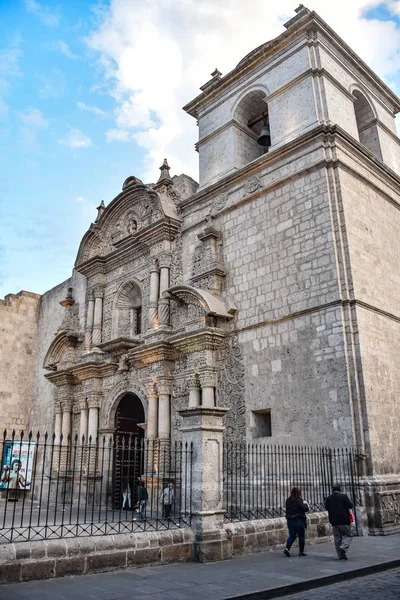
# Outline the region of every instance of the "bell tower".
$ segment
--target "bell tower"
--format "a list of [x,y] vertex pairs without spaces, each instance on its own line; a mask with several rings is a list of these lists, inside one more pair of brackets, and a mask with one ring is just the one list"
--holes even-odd
[[286,31],[278,37],[263,44],[244,57],[233,70],[223,77],[217,69],[212,73],[212,79],[201,87],[202,93],[183,108],[198,120],[199,140],[196,147],[199,153],[200,190],[267,154],[273,152],[322,125],[337,125],[363,144],[376,156],[396,172],[400,174],[400,154],[396,136],[394,114],[399,109],[398,100],[391,90],[373,73],[317,14],[300,5],[296,10],[296,15],[285,24]]

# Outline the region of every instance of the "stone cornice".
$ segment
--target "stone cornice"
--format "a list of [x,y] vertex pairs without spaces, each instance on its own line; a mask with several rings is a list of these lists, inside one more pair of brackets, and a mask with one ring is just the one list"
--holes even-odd
[[138,348],[132,349],[128,352],[129,361],[132,363],[138,363],[140,367],[157,362],[172,360],[174,359],[174,351],[169,342],[163,341],[160,341],[145,345]]
[[90,277],[98,273],[105,273],[131,260],[132,255],[145,254],[149,251],[150,247],[164,240],[173,240],[179,232],[181,227],[181,221],[171,218],[164,217],[163,219],[138,231],[134,236],[127,237],[115,244],[116,249],[108,254],[103,256],[98,255],[76,266],[76,270],[87,277]]
[[170,341],[172,347],[180,354],[187,354],[204,350],[216,350],[226,335],[225,330],[208,327],[197,331],[178,334],[171,336]]
[[275,39],[250,53],[248,60],[244,65],[242,60],[233,70],[219,80],[209,91],[205,91],[182,108],[193,117],[198,118],[200,109],[243,78],[248,78],[251,72],[267,60],[291,45],[297,39],[312,32],[322,32],[352,63],[356,63],[356,71],[361,71],[364,77],[385,96],[389,99],[395,109],[400,110],[400,100],[393,92],[355,53],[329,26],[318,14],[312,11],[296,26],[291,27]]
[[[240,184],[249,177],[278,162],[285,156],[303,150],[305,146],[320,138],[322,146],[327,142],[332,145],[343,142],[360,156],[369,159],[369,165],[376,173],[380,172],[385,178],[388,184],[398,189],[396,193],[400,193],[400,177],[352,136],[336,125],[319,125],[310,131],[271,152],[266,154],[246,165],[241,169],[221,179],[186,199],[181,205],[183,212],[191,210],[197,205],[203,205],[211,198]],[[325,159],[313,165],[308,165],[300,171],[293,173],[272,185],[258,189],[256,193],[248,196],[232,206],[226,207],[213,216],[215,218],[227,211],[230,211],[244,202],[248,202],[259,195],[267,192],[272,189],[279,187],[292,178],[324,164],[332,164],[332,159]],[[205,218],[182,230],[184,234],[188,229],[197,228],[202,223],[207,223]],[[340,158],[336,158],[336,162],[341,164]]]
[[66,370],[62,371],[56,371],[45,375],[46,378],[58,387],[66,385],[76,385],[85,380],[90,379],[99,379],[111,376],[117,371],[117,364],[109,361],[108,362],[98,363],[99,362],[77,364],[70,367]]

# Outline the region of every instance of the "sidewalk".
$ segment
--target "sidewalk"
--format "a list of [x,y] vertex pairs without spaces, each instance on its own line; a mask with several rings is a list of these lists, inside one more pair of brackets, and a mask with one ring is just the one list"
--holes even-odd
[[187,563],[167,566],[147,567],[76,577],[0,586],[0,600],[118,600],[136,599],[145,600],[223,600],[236,597],[257,600],[276,597],[366,574],[383,569],[400,566],[400,535],[373,537],[354,538],[349,553],[349,561],[338,561],[333,544],[321,544],[306,547],[308,557],[297,557],[297,549],[293,547],[292,558],[285,558],[280,551],[240,556],[228,561],[207,564]]

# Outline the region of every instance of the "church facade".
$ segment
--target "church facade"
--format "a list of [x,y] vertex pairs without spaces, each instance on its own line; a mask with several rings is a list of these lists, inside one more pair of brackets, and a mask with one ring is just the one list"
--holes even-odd
[[127,432],[153,440],[180,440],[181,410],[189,406],[227,407],[225,438],[236,441],[359,447],[366,457],[366,473],[386,504],[391,527],[399,516],[400,486],[400,284],[399,277],[400,189],[400,145],[394,122],[400,100],[318,15],[301,6],[280,36],[252,51],[225,77],[218,70],[184,109],[198,121],[199,185],[186,175],[172,176],[165,160],[157,183],[149,186],[131,175],[123,184],[121,193],[106,205],[102,203],[79,248],[72,277],[41,296],[26,292],[8,296],[0,303],[2,384],[0,410],[4,428],[54,432],[57,440],[76,434],[88,438]]

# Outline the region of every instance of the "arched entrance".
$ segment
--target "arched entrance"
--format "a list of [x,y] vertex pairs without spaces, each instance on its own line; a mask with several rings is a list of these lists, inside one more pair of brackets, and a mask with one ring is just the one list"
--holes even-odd
[[114,462],[113,503],[115,508],[120,508],[122,505],[122,491],[128,481],[131,492],[132,506],[135,501],[137,482],[143,471],[143,458],[144,454],[142,440],[144,436],[144,430],[137,425],[144,422],[145,418],[144,409],[141,400],[134,394],[128,393],[120,399],[115,415],[115,439]]

